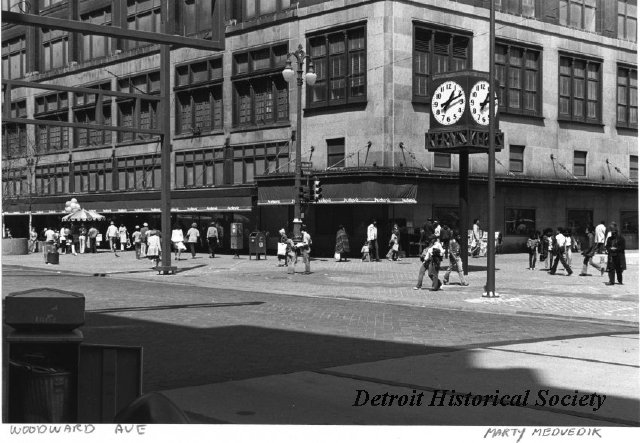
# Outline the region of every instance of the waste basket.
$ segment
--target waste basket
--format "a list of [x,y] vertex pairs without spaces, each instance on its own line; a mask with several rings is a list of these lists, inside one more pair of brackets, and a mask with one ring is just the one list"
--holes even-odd
[[252,232],[249,236],[249,259],[251,259],[251,255],[254,254],[256,255],[256,259],[259,260],[260,258],[260,254],[264,255],[266,260],[266,235],[262,232]]

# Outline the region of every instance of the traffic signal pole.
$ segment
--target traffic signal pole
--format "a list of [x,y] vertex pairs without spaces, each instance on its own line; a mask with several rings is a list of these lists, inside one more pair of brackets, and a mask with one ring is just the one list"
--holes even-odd
[[495,288],[495,119],[495,16],[495,5],[493,1],[490,1],[490,31],[489,36],[490,40],[489,69],[489,95],[490,99],[489,120],[489,141],[488,176],[488,220],[487,253],[487,277],[484,297],[496,297]]

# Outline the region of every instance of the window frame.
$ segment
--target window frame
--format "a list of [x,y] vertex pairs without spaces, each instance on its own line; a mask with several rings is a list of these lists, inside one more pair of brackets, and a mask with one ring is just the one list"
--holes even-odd
[[[40,46],[41,45],[40,65],[45,72],[56,69],[63,68],[68,65],[69,47],[70,32],[43,28],[42,27],[41,32]],[[62,56],[60,62],[62,64],[54,66],[54,44],[58,43],[62,41]],[[47,60],[46,53],[49,52],[49,56]],[[49,62],[49,66],[47,66],[47,61]]]
[[[237,129],[250,129],[288,124],[290,120],[289,85],[282,76],[282,69],[285,64],[279,65],[282,60],[288,53],[288,41],[269,44],[245,50],[232,53],[232,128]],[[262,119],[260,124],[256,118],[256,106],[259,102],[259,94],[256,90],[269,91],[262,82],[268,82],[271,90],[271,99],[264,101],[265,105],[270,102],[271,118],[268,120]],[[269,62],[267,67],[255,68],[255,60],[265,60],[257,58],[257,54],[269,49]],[[241,109],[246,99],[249,104],[249,114],[248,121],[240,121]],[[239,71],[238,60],[246,57],[246,70]],[[281,110],[280,98],[286,91],[286,111]],[[239,91],[240,88],[247,88],[248,94],[243,96]],[[278,51],[285,51],[280,56]],[[284,112],[287,116],[279,117]]]
[[[505,81],[504,86],[496,79],[498,92],[499,97],[503,88],[505,100],[499,100],[499,113],[543,117],[542,107],[543,101],[543,51],[541,47],[520,44],[505,40],[497,40],[496,47],[501,46],[505,47],[505,63],[500,63],[494,60],[497,72],[499,66],[504,66],[505,71],[504,76]],[[536,111],[525,109],[526,80],[527,72],[536,71]],[[511,66],[511,50],[513,47],[522,51],[522,61],[521,66]],[[510,106],[509,99],[509,91],[512,89],[518,89],[520,97],[520,106],[517,108]],[[520,88],[512,88],[510,84],[510,71],[511,69],[520,71]],[[527,53],[537,53],[537,67],[534,69],[527,66]]]
[[[161,186],[160,165],[161,167],[161,157],[159,153],[149,154],[120,157],[116,158],[114,168],[117,179],[112,181],[114,190],[122,192],[130,192],[154,190],[159,190]],[[138,186],[137,180],[141,171],[143,174],[143,186]],[[150,177],[152,186],[145,185]],[[133,187],[129,182],[129,177],[133,177]],[[152,168],[146,168],[150,164]]]
[[[536,208],[529,207],[505,206],[504,211],[504,236],[515,237],[523,237],[528,236],[531,229],[535,232],[537,227]],[[533,211],[533,227],[528,226],[525,233],[518,232],[517,227],[517,221],[528,220],[531,218],[525,218],[525,211]],[[513,230],[509,229],[510,219],[513,218]],[[512,218],[509,211],[512,211],[513,215]]]
[[[185,189],[215,187],[224,185],[224,148],[219,147],[217,148],[211,148],[176,152],[174,164],[175,178],[174,183],[175,189]],[[188,167],[192,167],[194,171],[193,184],[188,183]],[[216,166],[219,166],[222,172],[221,177],[218,177],[216,173]],[[199,167],[202,171],[200,175],[195,176]],[[202,175],[202,183],[198,185],[198,179]],[[199,163],[198,155],[202,155],[202,161]],[[182,172],[182,179],[180,180],[180,172]]]
[[[346,142],[345,137],[336,137],[338,138],[326,139],[327,152],[327,168],[336,169],[342,168],[346,167]],[[330,153],[331,148],[334,148],[342,146],[342,157],[340,161],[336,162],[334,157],[336,157],[341,154]]]
[[[559,52],[558,57],[558,100],[557,104],[558,114],[558,121],[564,121],[598,125],[602,125],[603,112],[602,109],[603,85],[603,60],[584,56],[577,56],[573,54],[563,52]],[[584,78],[582,79],[584,83],[583,109],[583,113],[581,117],[576,117],[574,109],[575,99],[575,62],[584,62]],[[589,69],[589,65],[594,65],[598,67],[597,90],[597,100],[588,99]],[[570,91],[568,96],[561,94],[561,83],[563,77],[568,77]],[[597,118],[588,118],[588,106],[589,102],[596,102]],[[561,113],[560,99],[569,98],[569,115]],[[570,60],[570,75],[562,74],[562,58]]]
[[[573,159],[573,163],[572,174],[576,177],[582,177],[587,178],[588,176],[588,151],[576,150],[574,150],[573,153],[574,154]],[[577,153],[584,154],[584,174],[578,174],[576,170],[576,166],[581,167],[579,166],[583,166],[575,161],[578,160]]]
[[[431,78],[436,73],[434,59],[436,55],[435,48],[435,34],[449,34],[448,53],[448,61],[449,69],[442,72],[459,72],[454,67],[454,59],[459,58],[454,56],[453,45],[455,38],[466,38],[468,42],[466,48],[465,69],[472,69],[473,65],[473,32],[469,31],[451,29],[415,21],[413,21],[412,50],[412,102],[428,104],[431,102]],[[421,51],[427,53],[427,58],[428,74],[417,73],[416,68],[416,55],[418,51],[416,48],[416,38],[418,29],[422,31],[430,33],[428,47],[427,51]],[[416,80],[418,76],[426,78],[426,96],[416,94]]]
[[[75,128],[73,136],[73,149],[93,148],[96,146],[101,146],[110,145],[112,141],[112,131],[106,130],[93,130],[81,128]],[[72,107],[73,119],[75,123],[97,123],[97,117],[95,114],[95,101],[99,92],[94,93],[74,94]],[[103,95],[103,109],[104,125],[111,126],[114,117],[112,111],[110,96],[105,101]],[[111,81],[84,86],[85,87],[106,90],[111,90]],[[81,138],[80,131],[86,131],[86,138],[87,144],[83,145],[79,144]],[[94,145],[92,143],[91,138],[97,136],[93,134],[98,132],[101,142]],[[86,116],[81,121],[80,116]],[[93,111],[93,118],[89,117]]]
[[[525,174],[525,159],[524,155],[526,147],[525,145],[509,145],[509,172],[517,174]],[[521,149],[520,156],[521,154],[521,159],[514,159],[512,155],[514,148]],[[512,169],[512,162],[520,162],[520,170]]]
[[504,0],[495,0],[495,3],[499,3],[499,5],[496,5],[496,10],[499,10],[501,12],[513,15],[519,15],[523,17],[532,18],[536,18],[539,14],[537,1],[533,1],[533,15],[527,15],[523,14],[523,0],[517,0],[517,11],[515,12],[509,10],[510,4],[507,4],[508,2]]
[[[95,34],[80,34],[81,39],[80,50],[82,60],[86,62],[92,60],[109,56],[113,47],[112,40],[110,37],[104,36],[99,36]],[[108,5],[103,7],[84,12],[80,16],[80,21],[86,23],[98,24],[108,26],[114,23],[113,11],[111,5]],[[98,39],[103,39],[103,55],[93,55],[94,43]],[[85,47],[85,38],[88,38],[89,42],[90,54],[86,54]],[[102,17],[102,20],[98,21],[99,20],[94,21],[97,17]],[[104,19],[107,14],[109,15],[109,20]]]
[[[629,160],[629,179],[633,181],[638,181],[638,155],[630,155]],[[635,157],[635,168],[633,167],[634,159]],[[634,173],[633,171],[635,171],[635,175]]]
[[[433,157],[433,166],[434,168],[443,169],[449,169],[449,171],[452,167],[452,156],[450,153],[442,152],[434,152]],[[447,160],[445,166],[444,162],[442,165],[438,164],[438,160],[436,159],[440,159],[442,161]]]
[[[630,65],[618,64],[616,71],[616,127],[630,129],[638,130],[638,122],[636,117],[635,122],[631,121],[631,110],[635,108],[637,118],[638,112],[637,100],[635,107],[631,103],[633,97],[637,98],[638,89],[637,84],[637,67],[632,66]],[[618,109],[621,105],[625,107],[625,121],[620,121],[618,118]],[[626,84],[620,84],[620,71],[627,71]],[[625,91],[625,99],[626,103],[622,104],[620,102],[620,87],[624,87]],[[631,78],[633,73],[635,73],[636,79],[636,85],[634,88],[631,84]],[[635,89],[635,93],[631,92]]]
[[[637,41],[637,9],[636,11],[636,16],[629,16],[629,0],[617,0],[616,4],[617,8],[617,15],[618,19],[617,24],[617,38],[620,39],[635,42]],[[634,20],[636,23],[636,35],[629,36],[628,24],[630,20]],[[625,10],[623,14],[620,13],[620,5],[622,2],[625,6]],[[621,31],[620,27],[621,19],[622,17],[622,23],[624,24],[623,35],[621,36]],[[637,8],[637,2],[635,7]]]
[[[27,52],[26,35],[23,34],[12,38],[2,41],[2,65],[6,64],[6,68],[3,67],[4,73],[3,77],[10,79],[17,79],[22,78],[26,75],[27,69]],[[17,75],[13,72],[12,65],[12,58],[17,55],[19,57],[20,65],[20,71]],[[19,46],[16,50],[12,50],[13,43]]]
[[[107,192],[113,191],[114,186],[113,177],[113,158],[107,158],[103,159],[98,159],[87,161],[73,162],[74,189],[74,193],[87,193],[85,194]],[[91,177],[92,172],[96,173],[95,182]],[[84,183],[83,177],[86,177],[86,190],[83,185]]]
[[[28,139],[27,124],[11,123],[6,123],[2,125],[2,154],[3,158],[12,158],[22,156],[22,153],[27,151]],[[27,99],[21,99],[12,102],[10,106],[11,113],[11,117],[16,118],[27,118]]]
[[[68,93],[64,92],[45,94],[35,97],[35,103],[34,118],[46,120],[68,121],[68,114],[70,107]],[[41,153],[59,152],[69,149],[69,134],[70,128],[58,126],[42,125],[36,125],[37,153]],[[56,136],[53,131],[60,131],[59,135],[60,143],[56,150],[51,147],[51,138]],[[56,104],[55,109],[49,109],[49,105],[51,97],[55,97]],[[42,131],[45,132],[46,146],[42,145],[43,136]],[[42,106],[43,110],[39,110],[40,106]],[[66,100],[62,98],[66,96]]]
[[53,195],[70,194],[70,173],[71,169],[69,163],[55,163],[57,164],[37,165],[35,171],[36,183],[36,194],[41,195]]
[[[368,42],[366,21],[343,26],[335,27],[328,30],[306,34],[306,52],[311,57],[312,51],[312,40],[324,39],[325,53],[322,57],[311,58],[317,67],[320,61],[324,61],[326,78],[320,80],[324,82],[325,94],[325,99],[320,101],[313,101],[313,91],[320,86],[317,82],[312,86],[306,84],[306,107],[310,109],[329,109],[342,106],[368,103],[368,66],[367,53]],[[344,98],[330,99],[331,88],[331,80],[344,79]],[[330,47],[330,36],[335,36],[343,33],[344,48],[342,53],[336,54],[331,54]],[[330,71],[331,61],[339,58],[344,62],[344,75],[331,77]],[[349,33],[362,31],[363,48],[350,49]],[[356,77],[363,77],[363,84],[359,85],[365,92],[361,95],[352,96],[350,81]],[[351,58],[353,54],[364,55],[360,68],[361,73],[353,74],[352,69]]]
[[[158,26],[161,28],[161,0],[147,0],[150,1],[150,6],[145,9],[138,10],[138,5],[140,0],[128,0],[125,6],[123,4],[124,14],[124,20],[123,27],[127,29],[142,30],[144,29],[139,29],[139,18],[149,14],[152,16],[151,22],[153,29],[145,31],[152,32],[162,32],[162,29],[156,29]],[[151,46],[154,43],[141,41],[127,40],[125,39],[123,44],[125,49],[129,50],[141,47]],[[130,6],[129,5],[130,2],[134,3],[136,7],[134,12],[130,14],[129,11]],[[132,27],[129,26],[132,21],[136,25]],[[156,5],[156,1],[159,3]]]
[[275,14],[294,8],[298,2],[295,0],[288,0],[289,6],[285,6],[285,0],[274,0],[276,3],[275,10],[271,12],[262,12],[260,6],[260,0],[255,0],[254,5],[254,15],[248,17],[248,9],[246,6],[246,0],[242,0],[240,6],[242,10],[242,21],[245,22],[256,20],[269,15]]
[[[233,151],[230,159],[232,164],[230,170],[233,171],[233,175],[230,179],[230,183],[234,185],[243,185],[253,183],[258,175],[257,166],[259,160],[264,160],[265,170],[262,175],[266,175],[276,171],[279,173],[286,172],[290,172],[293,168],[290,161],[291,150],[290,141],[281,141],[233,146]],[[249,164],[251,164],[253,181],[247,181],[247,176],[246,171]],[[236,177],[235,172],[236,166],[242,166],[242,178]],[[279,169],[283,166],[291,166],[285,171]],[[270,163],[274,165],[274,171],[271,172]]]
[[[599,1],[594,0],[594,5],[593,7],[585,5],[587,0],[558,0],[558,23],[563,26],[569,27],[569,28],[582,30],[588,32],[597,32],[598,28]],[[582,22],[578,28],[571,25],[572,18],[571,15],[571,4],[579,4],[581,12],[580,22]],[[585,25],[586,17],[585,12],[587,8],[593,9],[594,21],[594,29],[586,29]],[[560,1],[566,1],[567,5],[566,19],[566,23],[562,23],[562,19]]]
[[[158,128],[159,120],[158,112],[159,106],[159,102],[140,98],[116,98],[116,110],[117,124],[122,127],[128,127],[124,122],[124,118],[129,114],[124,112],[125,107],[131,107],[131,127],[143,129],[142,120],[142,116],[145,112],[143,107],[148,107],[149,119],[149,125],[145,129]],[[154,70],[130,76],[118,78],[118,90],[122,92],[141,94],[146,94],[156,96],[160,94],[160,71]],[[118,132],[116,136],[117,143],[135,143],[139,141],[146,141],[158,139],[159,136],[151,134],[137,132],[133,130],[130,132]],[[138,89],[136,81],[143,77],[145,80],[145,88],[143,92]],[[123,87],[124,82],[128,83],[128,87]],[[151,77],[158,78],[155,82]],[[154,83],[157,84],[156,88],[153,87]]]

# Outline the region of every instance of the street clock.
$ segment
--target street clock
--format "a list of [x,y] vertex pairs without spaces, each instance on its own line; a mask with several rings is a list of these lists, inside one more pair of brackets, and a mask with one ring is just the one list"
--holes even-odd
[[458,122],[464,114],[466,107],[466,95],[461,85],[454,81],[445,81],[435,88],[431,101],[431,107],[434,119],[439,123],[446,126],[452,125]]
[[[489,111],[491,107],[489,95],[489,82],[485,80],[480,80],[472,86],[469,98],[469,111],[474,121],[478,124],[488,126],[489,124]],[[498,99],[494,91],[494,117],[497,113],[498,107]]]

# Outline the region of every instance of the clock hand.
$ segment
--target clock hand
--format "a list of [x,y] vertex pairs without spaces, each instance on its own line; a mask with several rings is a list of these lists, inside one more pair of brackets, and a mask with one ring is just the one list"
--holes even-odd
[[461,90],[460,93],[456,96],[450,99],[447,103],[447,105],[445,111],[451,107],[452,105],[453,107],[453,101],[459,99],[461,96],[462,98],[463,93]]
[[448,107],[449,103],[455,98],[453,96],[455,92],[455,88],[454,91],[452,91],[448,99],[449,100],[447,100],[441,104],[441,108],[443,108]]
[[481,104],[481,109],[482,111],[487,104],[488,104],[489,100],[489,95],[488,92],[484,100]]

